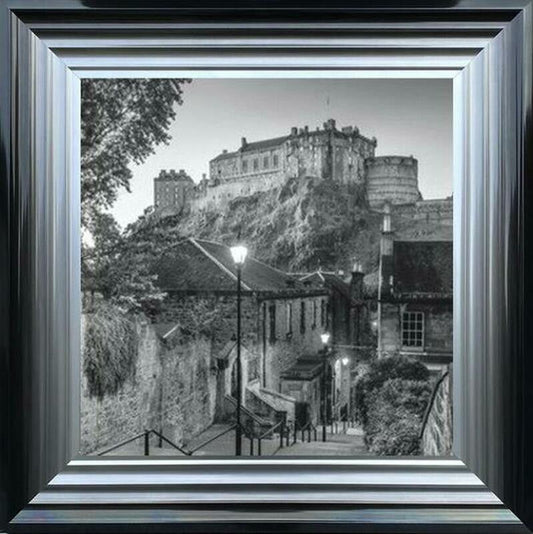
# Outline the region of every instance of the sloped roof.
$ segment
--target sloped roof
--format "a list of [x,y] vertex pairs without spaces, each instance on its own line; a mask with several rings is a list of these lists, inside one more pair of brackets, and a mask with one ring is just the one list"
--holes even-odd
[[338,275],[336,273],[320,271],[316,271],[305,275],[300,278],[300,281],[309,283],[313,287],[325,287],[334,289],[348,299],[350,299],[350,286]]
[[243,152],[258,150],[262,150],[270,148],[276,147],[284,143],[290,136],[284,136],[262,140],[248,143],[243,147],[239,151]]
[[230,158],[234,157],[240,153],[244,153],[257,150],[265,150],[270,148],[274,148],[284,143],[290,136],[289,135],[273,138],[252,142],[247,143],[237,151],[229,152],[224,152],[219,154],[210,161],[219,161]]
[[[236,286],[237,270],[232,258],[230,248],[225,245],[200,239],[189,238],[169,249],[161,256],[154,269],[158,276],[158,284],[164,290],[183,290],[234,291]],[[263,292],[297,289],[301,290],[305,287],[288,275],[249,256],[242,269],[242,282],[244,290]]]
[[451,296],[453,291],[453,243],[449,241],[394,241],[393,253],[394,293],[442,296]]

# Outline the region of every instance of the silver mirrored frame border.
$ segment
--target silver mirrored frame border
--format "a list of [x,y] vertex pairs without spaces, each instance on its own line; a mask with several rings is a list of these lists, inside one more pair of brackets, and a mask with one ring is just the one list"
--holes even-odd
[[[165,21],[149,19],[155,13],[145,9],[141,18],[104,16],[91,10],[71,18],[12,2],[2,12],[2,29],[10,27],[11,37],[2,67],[12,85],[2,84],[2,103],[8,102],[12,115],[2,114],[2,138],[7,142],[8,206],[10,275],[10,353],[6,352],[8,414],[2,459],[7,460],[8,516],[25,507],[9,525],[12,531],[55,532],[59,529],[112,530],[127,524],[134,530],[231,531],[251,524],[257,530],[271,531],[303,524],[305,531],[456,532],[524,531],[518,520],[480,480],[529,525],[528,486],[520,467],[532,463],[526,440],[532,434],[526,416],[525,381],[531,369],[524,364],[523,252],[525,174],[531,167],[531,152],[525,150],[531,140],[531,4],[527,2],[480,2],[459,2],[454,9],[404,10],[400,21],[393,19],[393,10],[378,11],[379,23],[361,11],[345,8],[305,22],[284,21],[283,14],[263,20],[213,12],[210,22],[177,10]],[[455,214],[454,257],[454,343],[455,459],[399,459],[124,460],[75,458],[77,439],[79,363],[79,75],[133,73],[156,76],[173,71],[242,71],[267,68],[272,71],[326,71],[330,73],[396,71],[454,77],[454,206]],[[65,6],[75,11],[82,5],[72,1]]]

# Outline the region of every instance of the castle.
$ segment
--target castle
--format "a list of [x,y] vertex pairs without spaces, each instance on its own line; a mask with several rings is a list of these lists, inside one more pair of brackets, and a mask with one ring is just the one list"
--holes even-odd
[[411,156],[375,156],[376,138],[369,138],[361,134],[356,126],[345,126],[338,130],[335,119],[328,119],[322,127],[311,130],[306,126],[302,128],[292,127],[288,135],[252,142],[243,137],[239,148],[231,152],[225,150],[209,161],[209,179],[204,174],[197,186],[184,171],[162,171],[154,180],[154,205],[156,212],[163,216],[218,206],[222,207],[234,198],[268,190],[281,185],[290,177],[314,177],[339,183],[364,185],[369,208],[380,211],[385,203],[389,203],[410,217],[450,225],[452,224],[452,199],[429,200],[424,201],[418,187],[418,161]]

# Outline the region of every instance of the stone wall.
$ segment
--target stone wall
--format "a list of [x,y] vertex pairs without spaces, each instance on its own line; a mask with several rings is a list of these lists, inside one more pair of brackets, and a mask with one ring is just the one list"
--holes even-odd
[[453,226],[453,200],[450,198],[444,199],[420,200],[413,204],[403,205],[398,205],[394,207],[394,214],[407,219],[427,222],[447,226]]
[[[126,382],[116,395],[106,395],[102,398],[90,397],[88,389],[87,380],[82,370],[81,384],[80,454],[90,454],[111,446],[149,428],[154,428],[158,421],[156,399],[157,401],[158,381],[161,371],[159,356],[159,342],[153,329],[146,319],[136,318],[136,326],[139,340],[136,367],[134,377]],[[82,354],[83,352],[85,317],[82,315]]]
[[452,374],[450,365],[448,369],[436,384],[433,396],[425,418],[421,435],[421,451],[423,455],[432,456],[446,456],[451,454],[453,441]]
[[216,403],[217,366],[211,355],[211,341],[204,338],[178,341],[163,351],[161,357],[162,370],[158,409],[159,419],[156,429],[161,431],[163,435],[178,444],[183,444],[210,426],[214,420]]
[[[80,454],[93,454],[112,446],[147,429],[162,431],[165,436],[178,444],[182,444],[184,435],[191,437],[205,430],[214,421],[217,387],[217,367],[212,358],[212,340],[207,338],[175,336],[171,342],[163,343],[152,325],[145,318],[138,318],[136,322],[139,344],[134,377],[126,382],[117,394],[97,398],[89,395],[86,379],[82,371],[81,389]],[[82,340],[85,321],[82,317]]]

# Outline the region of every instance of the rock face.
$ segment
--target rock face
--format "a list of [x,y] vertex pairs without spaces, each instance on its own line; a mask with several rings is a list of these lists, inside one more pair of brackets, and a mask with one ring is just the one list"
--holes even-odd
[[[232,245],[239,237],[250,247],[250,253],[258,259],[279,269],[292,272],[306,272],[321,268],[325,270],[342,270],[348,274],[355,259],[363,263],[363,271],[367,273],[377,270],[382,215],[368,208],[364,186],[356,184],[345,184],[309,177],[291,178],[270,189],[236,197],[226,203],[167,218],[159,221],[175,233],[184,237],[193,236]],[[446,228],[432,222],[414,220],[409,212],[406,217],[393,211],[393,229],[397,238],[432,239],[451,238],[451,227]]]
[[423,455],[430,456],[443,456],[450,455],[453,441],[452,387],[452,376],[450,368],[437,383],[425,421],[421,437],[421,449]]

